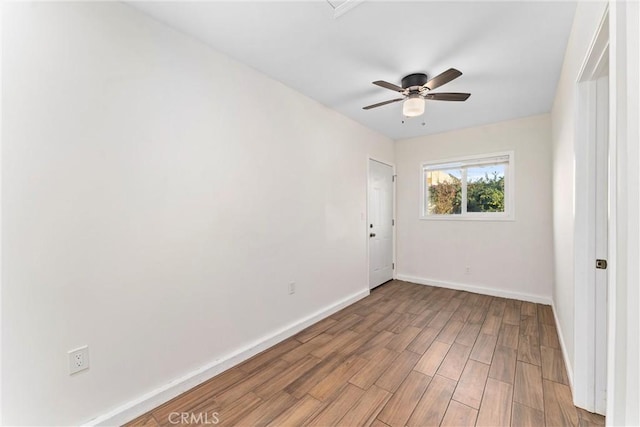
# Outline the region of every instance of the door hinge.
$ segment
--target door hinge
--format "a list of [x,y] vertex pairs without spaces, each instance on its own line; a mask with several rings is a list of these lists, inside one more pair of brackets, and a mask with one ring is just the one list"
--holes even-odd
[[392,226],[396,225],[395,224],[395,220],[393,218],[392,220]]
[[392,270],[396,269],[395,268],[395,263],[392,263]]
[[607,269],[607,261],[603,259],[596,259],[596,268],[599,269]]
[[392,182],[395,182],[396,180],[397,175],[392,175]]

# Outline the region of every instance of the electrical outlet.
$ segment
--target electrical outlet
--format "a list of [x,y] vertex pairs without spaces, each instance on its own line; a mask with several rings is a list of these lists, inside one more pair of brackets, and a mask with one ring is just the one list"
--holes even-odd
[[470,274],[470,266],[466,266],[465,270],[465,274]]
[[84,346],[76,349],[68,351],[69,363],[69,374],[71,375],[89,368],[89,357],[88,346]]
[[295,282],[290,282],[288,286],[288,292],[290,295],[294,294],[296,290],[296,286]]

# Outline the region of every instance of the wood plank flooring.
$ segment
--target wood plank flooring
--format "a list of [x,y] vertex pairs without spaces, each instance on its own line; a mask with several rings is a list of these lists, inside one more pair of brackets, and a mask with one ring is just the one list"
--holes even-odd
[[130,426],[210,425],[230,426],[544,426],[581,426],[604,425],[604,418],[573,406],[552,310],[549,306],[397,281],[392,281],[374,290],[371,295],[323,320],[243,363],[219,375],[131,422]]

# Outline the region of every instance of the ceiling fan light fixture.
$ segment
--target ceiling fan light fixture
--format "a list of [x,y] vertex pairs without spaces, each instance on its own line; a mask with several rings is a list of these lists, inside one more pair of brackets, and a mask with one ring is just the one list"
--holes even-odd
[[419,116],[423,114],[425,110],[425,100],[420,95],[416,94],[417,95],[410,95],[403,103],[403,115],[407,117],[415,117]]

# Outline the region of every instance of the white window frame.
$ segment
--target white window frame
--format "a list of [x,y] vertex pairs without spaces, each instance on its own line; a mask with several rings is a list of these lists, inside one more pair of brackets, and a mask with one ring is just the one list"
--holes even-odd
[[[470,220],[491,221],[515,221],[515,197],[514,193],[515,183],[515,158],[513,150],[500,152],[482,154],[424,162],[420,166],[420,178],[421,182],[420,189],[420,219],[425,220],[461,220],[466,221]],[[505,201],[505,212],[466,212],[466,169],[463,169],[462,178],[462,192],[461,197],[463,201],[460,214],[428,214],[426,204],[428,188],[426,186],[426,174],[427,170],[449,169],[460,167],[479,165],[485,162],[489,163],[492,159],[508,157],[505,169],[505,187],[504,191]]]

